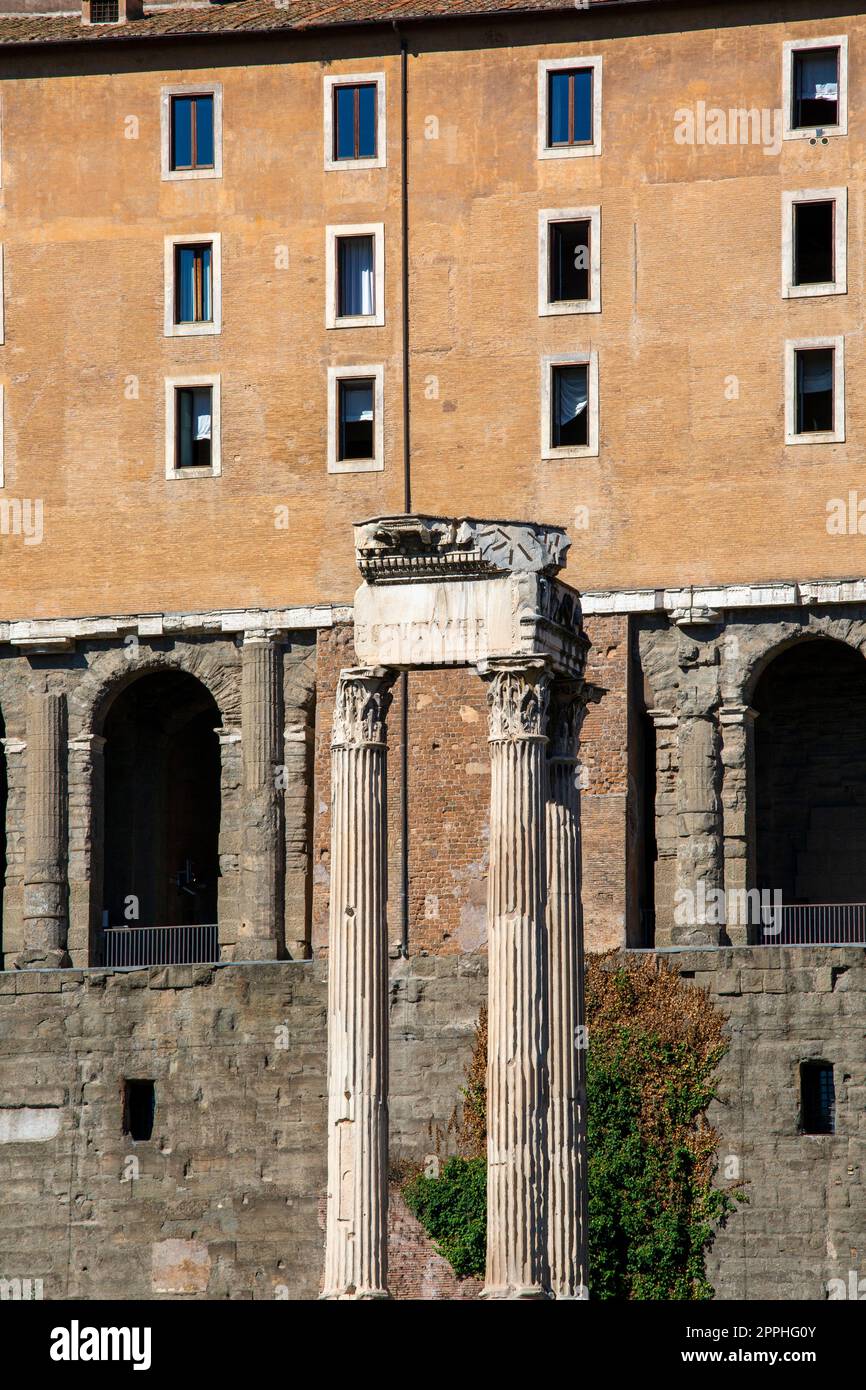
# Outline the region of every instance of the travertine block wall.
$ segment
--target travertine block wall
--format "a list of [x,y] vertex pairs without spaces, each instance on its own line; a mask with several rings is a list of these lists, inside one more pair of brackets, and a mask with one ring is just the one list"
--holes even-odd
[[[315,1298],[319,1292],[324,1243],[326,963],[283,962],[219,967],[182,967],[108,975],[97,970],[0,973],[0,1134],[19,1138],[0,1144],[0,1278],[42,1278],[46,1298],[132,1297]],[[711,1115],[721,1135],[719,1181],[749,1194],[712,1247],[708,1270],[718,1298],[823,1300],[829,1279],[864,1276],[866,1124],[866,950],[752,948],[667,953],[664,960],[710,993],[727,1017],[731,1048],[721,1066],[719,1096]],[[394,962],[391,977],[391,1152],[395,1166],[453,1146],[449,1130],[486,985],[485,960],[475,954]],[[436,1264],[399,1206],[390,1225],[396,1289],[413,1297],[454,1296],[453,1280]],[[838,1133],[819,1137],[798,1134],[798,1070],[800,1061],[819,1058],[834,1063]],[[135,1144],[122,1134],[121,1084],[124,1078],[156,1080],[156,1119],[153,1140]],[[407,1269],[407,1243],[417,1274]]]

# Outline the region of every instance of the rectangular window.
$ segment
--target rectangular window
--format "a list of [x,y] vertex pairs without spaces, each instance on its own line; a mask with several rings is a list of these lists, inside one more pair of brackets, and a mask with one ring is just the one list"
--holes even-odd
[[164,274],[164,336],[199,336],[221,333],[221,235],[205,232],[198,235],[165,237]]
[[175,245],[175,324],[208,323],[213,322],[213,282],[212,249],[211,244],[191,245]]
[[171,103],[171,169],[175,171],[205,169],[212,169],[214,165],[214,100],[212,94],[191,96],[173,96]]
[[593,73],[591,68],[551,71],[548,76],[548,146],[584,144],[591,142],[593,134]]
[[820,137],[847,135],[848,41],[846,35],[822,40],[800,40],[785,42],[783,46],[783,104],[784,139],[816,139]]
[[326,228],[326,327],[330,329],[384,325],[384,224],[330,226]]
[[212,426],[213,418],[212,387],[179,388],[176,393],[177,420],[176,425],[176,468],[181,469],[195,467],[210,468],[212,464]]
[[844,337],[788,342],[786,346],[786,444],[815,444],[845,442],[844,363]]
[[557,366],[553,368],[552,417],[552,444],[554,448],[586,447],[589,441],[588,426],[588,365],[584,363],[572,366]]
[[838,48],[807,49],[794,52],[793,89],[793,125],[797,128],[819,128],[836,126],[838,122],[839,102],[839,64],[840,54]]
[[90,24],[113,24],[119,22],[119,0],[91,0],[90,9]]
[[836,1101],[833,1069],[832,1065],[822,1062],[803,1062],[800,1068],[801,1131],[807,1134],[834,1134],[836,1127]]
[[833,428],[834,412],[834,351],[828,348],[797,351],[797,434],[830,432]]
[[123,1099],[123,1133],[134,1141],[141,1142],[151,1140],[155,1116],[155,1083],[151,1080],[126,1080],[124,1084]]
[[542,364],[542,457],[549,459],[576,457],[594,457],[598,455],[599,425],[598,402],[598,359],[595,351],[559,358],[544,358]]
[[554,304],[566,301],[581,301],[589,298],[591,245],[590,223],[587,219],[575,222],[564,222],[552,223],[550,231],[549,287],[549,301]]
[[339,387],[339,444],[338,461],[361,459],[372,459],[374,451],[374,382],[369,379],[340,380]]
[[337,85],[334,90],[335,111],[334,116],[334,160],[374,159],[377,152],[376,122],[377,92],[375,84],[365,84],[356,85]]
[[337,317],[372,317],[375,313],[375,289],[374,236],[337,237],[338,258],[337,273]]
[[601,154],[601,97],[602,61],[600,57],[586,58],[540,60],[538,68],[538,153],[541,158],[569,157]]
[[794,235],[793,282],[795,286],[834,282],[835,277],[834,260],[835,226],[835,203],[831,201],[813,203],[801,202],[794,204]]
[[332,367],[328,369],[328,472],[355,472],[380,471],[384,468],[383,445],[383,392],[384,368],[380,365],[361,367]]
[[601,311],[601,208],[542,210],[539,214],[539,315],[588,313],[596,313]]
[[176,180],[216,178],[222,176],[222,86],[214,83],[205,89],[184,86],[163,88],[161,105],[162,179]]
[[801,190],[783,193],[783,222],[782,229],[783,271],[782,294],[785,298],[813,297],[847,293],[847,216],[848,194],[846,187],[821,190]]

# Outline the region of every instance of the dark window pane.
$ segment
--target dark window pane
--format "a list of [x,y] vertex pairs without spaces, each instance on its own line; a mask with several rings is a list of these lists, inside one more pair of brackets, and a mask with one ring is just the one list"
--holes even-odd
[[552,439],[554,447],[585,447],[588,443],[588,368],[586,364],[553,368],[552,417]]
[[834,279],[834,241],[835,203],[831,201],[815,203],[794,203],[794,285],[831,283]]
[[180,246],[176,248],[176,323],[210,322],[212,318],[212,258],[210,245],[197,246]]
[[195,315],[195,247],[178,247],[177,252],[177,322],[182,323],[193,322]]
[[355,157],[355,127],[356,87],[338,85],[335,89],[335,106],[336,110],[335,129],[335,159],[351,159]]
[[550,302],[585,300],[589,298],[590,234],[589,220],[567,223],[552,223],[550,230]]
[[155,1113],[155,1082],[148,1080],[127,1080],[124,1084],[123,1132],[135,1141],[151,1140]]
[[214,161],[214,110],[213,97],[209,95],[195,97],[195,165],[199,168],[213,167]]
[[374,383],[370,379],[339,382],[340,438],[339,458],[343,460],[359,458],[370,459],[374,457],[373,430],[374,405],[373,400]]
[[835,1108],[836,1102],[833,1069],[829,1063],[810,1062],[801,1064],[800,1074],[801,1088],[801,1129],[808,1134],[830,1134],[835,1132]]
[[553,71],[549,75],[548,98],[548,142],[550,146],[588,143],[593,139],[592,120],[592,104],[593,76],[592,69]]
[[376,145],[377,123],[377,90],[375,85],[364,85],[359,88],[358,144],[357,158],[374,158],[377,153]]
[[338,317],[370,316],[375,313],[374,275],[374,238],[370,236],[338,237]]
[[190,168],[192,164],[192,138],[193,104],[190,98],[174,97],[172,101],[172,169]]
[[210,387],[181,388],[177,392],[177,468],[211,465],[212,419],[212,391]]
[[834,349],[810,349],[797,352],[797,432],[801,434],[832,431],[834,427]]
[[838,121],[839,50],[835,48],[798,51],[794,53],[794,80],[793,84],[794,100],[793,123],[796,128],[835,126]]

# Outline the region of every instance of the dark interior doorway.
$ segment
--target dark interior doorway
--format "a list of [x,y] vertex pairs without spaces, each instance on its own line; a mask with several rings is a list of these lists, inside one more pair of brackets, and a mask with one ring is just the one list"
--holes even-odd
[[758,713],[755,729],[756,817],[758,887],[780,893],[785,904],[827,904],[866,903],[866,659],[855,650],[832,639],[818,639],[791,646],[774,659],[761,676],[752,702]]
[[220,751],[215,729],[222,723],[216,703],[205,687],[192,676],[176,671],[143,675],[119,694],[105,720],[105,811],[104,906],[110,926],[167,926],[217,923],[220,805]]

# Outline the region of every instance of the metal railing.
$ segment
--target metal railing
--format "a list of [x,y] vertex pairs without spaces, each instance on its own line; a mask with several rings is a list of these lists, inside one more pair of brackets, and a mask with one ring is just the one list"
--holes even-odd
[[200,963],[217,963],[220,959],[220,953],[217,924],[151,927],[109,927],[102,930],[102,965],[108,967],[143,967],[155,965]]
[[866,903],[787,905],[769,908],[763,915],[759,944],[768,945],[821,945],[866,944]]

